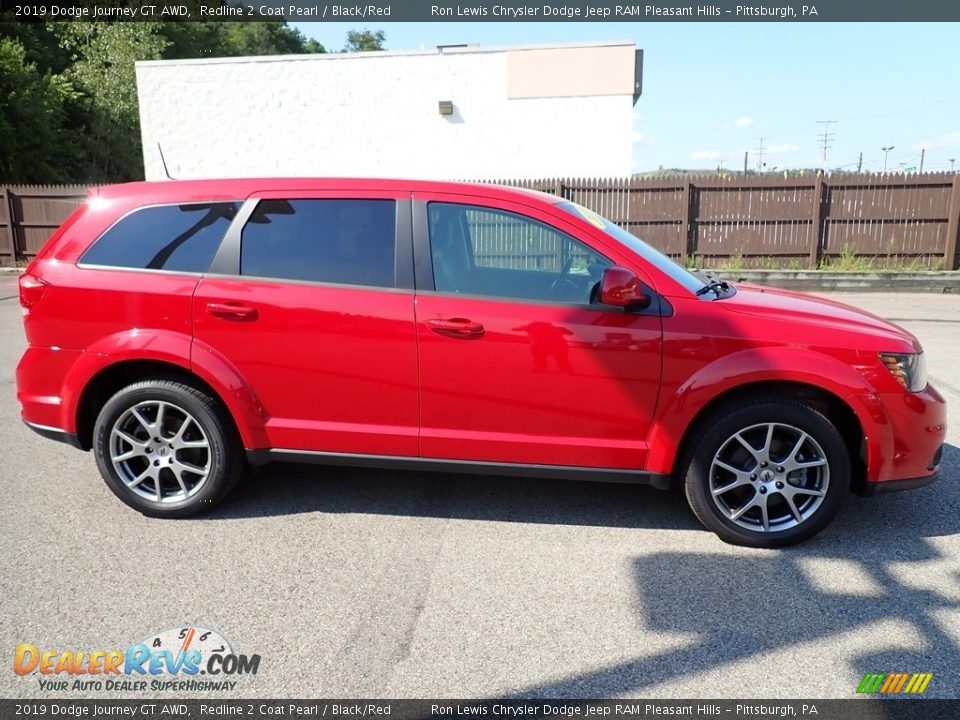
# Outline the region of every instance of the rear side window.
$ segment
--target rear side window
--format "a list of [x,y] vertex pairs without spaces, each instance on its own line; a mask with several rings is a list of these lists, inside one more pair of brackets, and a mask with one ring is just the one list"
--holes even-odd
[[241,233],[241,275],[249,276],[381,287],[395,287],[395,252],[396,202],[391,200],[341,199],[314,199],[278,200],[261,200]]
[[224,235],[240,206],[239,202],[212,203],[158,206],[139,209],[125,216],[105,232],[81,257],[81,264],[201,273],[206,271]]

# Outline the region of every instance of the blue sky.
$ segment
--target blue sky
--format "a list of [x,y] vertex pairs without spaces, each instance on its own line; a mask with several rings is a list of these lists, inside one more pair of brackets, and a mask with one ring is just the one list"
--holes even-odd
[[960,162],[960,25],[947,23],[610,23],[447,23],[352,23],[296,23],[292,24],[330,49],[342,49],[347,29],[384,29],[388,50],[430,48],[440,44],[475,42],[485,45],[631,39],[645,51],[644,90],[635,108],[634,171],[669,167],[704,168],[742,168],[745,149],[750,151],[750,166],[755,167],[762,137],[766,169],[820,166],[819,120],[838,120],[829,130],[836,135],[828,152],[828,166],[855,169],[861,151],[865,170],[883,170],[885,146],[894,146],[887,156],[890,170],[919,166],[921,148],[926,148],[924,170],[950,170],[950,157]]

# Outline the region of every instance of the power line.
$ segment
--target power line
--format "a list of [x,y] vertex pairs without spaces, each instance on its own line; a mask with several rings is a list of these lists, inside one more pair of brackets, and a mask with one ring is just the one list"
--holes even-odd
[[765,139],[769,138],[759,137],[759,146],[757,150],[757,168],[758,172],[763,172],[763,157],[765,148],[763,144]]
[[823,132],[818,136],[822,152],[822,166],[825,170],[827,166],[827,153],[832,144],[836,134],[829,132],[830,126],[837,123],[837,120],[822,120],[820,121],[816,121],[816,123],[824,126]]

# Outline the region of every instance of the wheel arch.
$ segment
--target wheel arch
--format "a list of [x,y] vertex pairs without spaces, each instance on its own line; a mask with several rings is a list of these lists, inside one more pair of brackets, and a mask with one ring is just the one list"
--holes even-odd
[[93,442],[93,429],[101,407],[119,390],[133,383],[147,379],[174,380],[191,386],[205,393],[221,404],[238,435],[243,439],[243,432],[229,404],[219,391],[196,373],[180,365],[168,361],[153,359],[128,359],[109,364],[95,373],[85,385],[78,399],[76,409],[76,431],[79,442],[84,450],[91,449]]
[[793,380],[761,380],[731,387],[715,395],[700,408],[686,425],[676,444],[676,450],[665,470],[675,483],[682,461],[691,445],[702,433],[703,427],[720,408],[740,404],[749,400],[773,400],[784,399],[796,401],[812,407],[825,415],[838,430],[847,448],[853,473],[851,484],[854,489],[861,490],[866,480],[866,459],[865,432],[858,414],[850,404],[834,392],[808,382]]

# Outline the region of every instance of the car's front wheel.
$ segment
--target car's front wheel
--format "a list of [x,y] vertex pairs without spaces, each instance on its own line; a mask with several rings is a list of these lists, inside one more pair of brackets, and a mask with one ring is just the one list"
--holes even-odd
[[108,486],[121,501],[148,516],[173,518],[190,516],[211,507],[232,489],[243,471],[244,461],[238,439],[228,417],[217,401],[195,388],[176,381],[158,379],[139,382],[121,389],[103,406],[94,428],[94,450],[98,467]]
[[753,547],[781,547],[803,541],[822,530],[837,514],[850,486],[851,465],[847,449],[837,429],[826,416],[811,407],[787,399],[754,401],[717,413],[701,425],[704,433],[688,449],[682,465],[688,502],[700,521],[726,542]]

